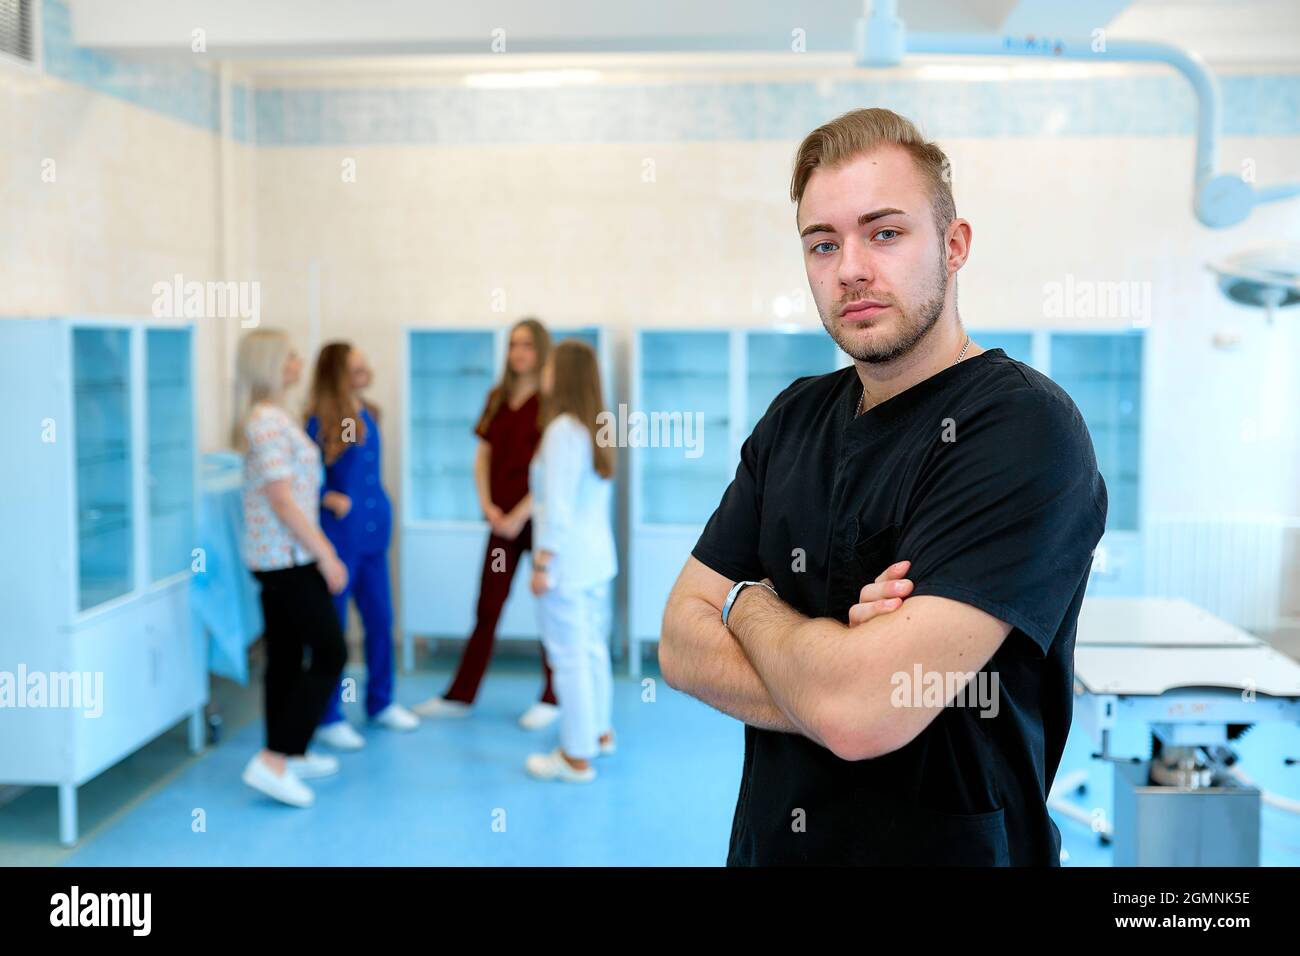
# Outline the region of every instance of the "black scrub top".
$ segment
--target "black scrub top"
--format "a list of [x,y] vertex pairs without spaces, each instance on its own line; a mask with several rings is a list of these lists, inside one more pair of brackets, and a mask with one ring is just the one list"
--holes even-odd
[[696,559],[733,581],[770,577],[783,600],[808,617],[832,617],[845,624],[860,589],[896,561],[909,560],[914,595],[938,595],[978,607],[1013,627],[977,680],[997,690],[997,711],[949,705],[908,745],[875,759],[847,762],[805,737],[746,726],[744,763],[727,864],[1059,865],[1060,836],[1045,807],[1071,722],[1075,630],[1093,553],[1105,526],[1107,496],[1088,431],[1074,403],[1058,384],[995,348],[951,366],[854,417],[862,388],[855,367],[796,380],[777,396],[742,446],[738,470],[692,552]]

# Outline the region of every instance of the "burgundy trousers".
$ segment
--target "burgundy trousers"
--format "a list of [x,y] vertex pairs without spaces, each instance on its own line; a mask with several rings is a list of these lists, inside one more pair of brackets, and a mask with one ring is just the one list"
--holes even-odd
[[[513,541],[491,534],[487,544],[481,577],[475,628],[466,645],[451,687],[444,695],[444,699],[466,703],[474,701],[492,655],[498,623],[522,554],[531,549],[531,520]],[[541,702],[557,704],[552,683],[552,674],[543,648],[542,657],[544,684]],[[503,566],[494,570],[498,548],[503,552]]]

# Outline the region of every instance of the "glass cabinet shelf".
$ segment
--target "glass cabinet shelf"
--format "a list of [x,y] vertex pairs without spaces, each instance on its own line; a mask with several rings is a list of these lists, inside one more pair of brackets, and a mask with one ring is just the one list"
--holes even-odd
[[97,465],[106,462],[124,460],[129,450],[129,446],[125,440],[101,440],[97,441],[91,436],[87,436],[78,442],[79,446],[77,459],[78,465],[85,466]]
[[457,476],[472,476],[473,471],[472,467],[447,464],[447,465],[414,468],[410,471],[413,477],[422,478],[431,478],[448,475]]
[[446,367],[435,369],[427,369],[413,370],[411,378],[419,380],[431,380],[445,382],[450,378],[467,377],[486,377],[490,379],[493,377],[493,370],[489,367],[475,365],[456,368]]
[[[640,411],[648,415],[659,412],[699,415],[702,423],[703,454],[689,458],[683,448],[638,448],[637,453],[640,495],[638,523],[649,525],[702,525],[713,512],[735,473],[740,442],[747,436],[778,394],[798,378],[829,373],[842,366],[837,345],[821,330],[787,332],[774,330],[710,331],[653,331],[640,334]],[[743,360],[733,350],[733,342],[743,350]],[[732,380],[737,373],[743,376],[739,384]]]
[[746,401],[747,409],[745,435],[749,434],[777,395],[798,378],[829,373],[839,367],[839,348],[823,329],[796,332],[758,331],[746,333],[746,352],[747,376]]
[[[713,511],[734,470],[732,445],[731,372],[730,334],[726,332],[646,331],[640,335],[640,408],[631,409],[646,415],[646,443],[655,439],[649,433],[655,413],[681,416],[682,429],[660,428],[660,436],[683,447],[639,447],[634,449],[640,480],[642,521],[651,524],[702,524]],[[687,417],[692,442],[700,454],[685,446]],[[697,421],[703,428],[696,434]]]
[[130,425],[132,413],[129,383],[132,359],[131,330],[112,327],[86,327],[73,329],[71,335],[74,411],[78,552],[78,606],[81,611],[130,592],[134,585],[134,520]]
[[472,520],[480,517],[472,467],[478,440],[473,431],[489,391],[495,382],[495,335],[493,331],[411,330],[408,334],[409,388],[407,468],[410,482],[408,497],[415,521]]
[[452,426],[459,427],[467,420],[465,415],[448,415],[444,416],[414,416],[411,420],[411,427],[416,428],[436,428]]
[[1137,530],[1139,523],[1139,509],[1142,336],[1138,331],[1112,333],[1051,333],[1050,338],[1050,375],[1074,400],[1091,433],[1099,469],[1107,485],[1107,530]]
[[1028,365],[1033,366],[1033,334],[1025,332],[981,331],[977,329],[967,329],[971,339],[985,350],[1002,349],[1007,356]]
[[[553,342],[557,342],[569,339],[574,339],[585,342],[597,353],[598,361],[600,360],[600,353],[599,330],[594,327],[579,327],[581,328],[552,330]],[[601,367],[602,380],[608,378],[611,370]]]
[[687,370],[677,371],[667,370],[663,371],[657,370],[646,371],[643,377],[646,381],[665,380],[679,381],[686,380],[715,380],[719,377],[717,371],[695,371]]
[[[410,482],[408,517],[416,521],[483,521],[473,477],[473,464],[479,440],[473,432],[489,392],[499,377],[498,361],[504,354],[506,332],[486,330],[412,329],[407,332],[409,404],[407,422],[409,441],[406,451],[406,467]],[[552,342],[574,337],[599,350],[599,329],[586,327],[552,331]]]
[[192,335],[189,329],[147,329],[145,333],[146,431],[148,436],[147,491],[149,502],[149,563],[151,580],[158,581],[189,569],[194,541],[195,447],[193,430]]
[[971,331],[971,337],[986,349],[1002,348],[1008,356],[1035,367],[1061,386],[1072,398],[1090,432],[1099,468],[1107,485],[1108,501],[1107,530],[1133,531],[1138,530],[1141,441],[1142,332],[1138,330],[1069,332],[1052,330],[1020,331]]

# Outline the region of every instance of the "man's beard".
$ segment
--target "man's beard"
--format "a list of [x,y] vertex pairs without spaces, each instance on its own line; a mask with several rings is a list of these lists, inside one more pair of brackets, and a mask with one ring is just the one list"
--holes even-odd
[[[895,300],[891,303],[899,314],[898,333],[892,340],[867,343],[850,339],[851,334],[857,331],[857,327],[844,327],[841,317],[833,314],[830,319],[822,315],[823,325],[839,347],[854,360],[870,364],[888,363],[909,354],[935,325],[942,314],[946,299],[947,276],[940,260],[929,291],[930,295],[914,309],[906,310]],[[838,310],[841,306],[837,303],[832,309]]]

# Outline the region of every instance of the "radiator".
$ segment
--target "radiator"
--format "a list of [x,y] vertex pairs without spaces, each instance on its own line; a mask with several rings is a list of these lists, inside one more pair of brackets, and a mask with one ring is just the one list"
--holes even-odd
[[1148,514],[1143,526],[1145,594],[1155,596],[1182,597],[1239,627],[1256,633],[1276,630],[1295,586],[1296,569],[1289,566],[1293,537],[1300,532],[1300,519],[1281,515],[1231,516],[1180,514]]

